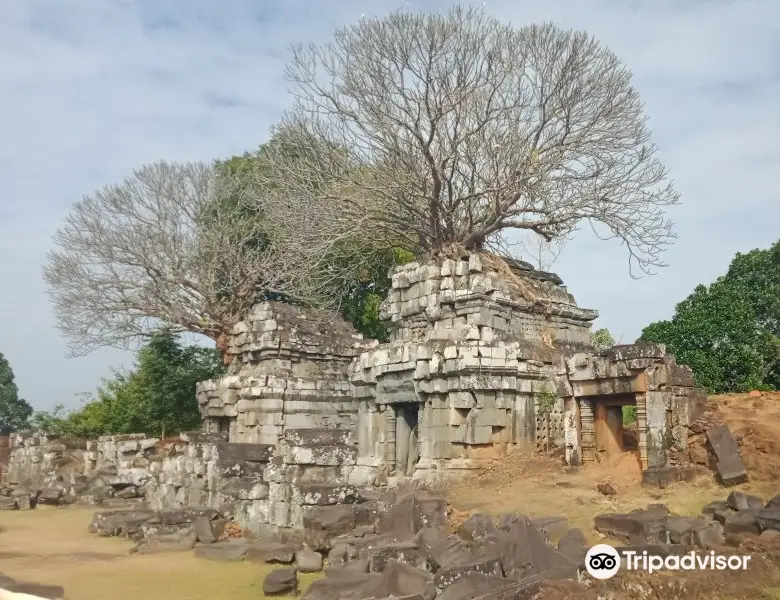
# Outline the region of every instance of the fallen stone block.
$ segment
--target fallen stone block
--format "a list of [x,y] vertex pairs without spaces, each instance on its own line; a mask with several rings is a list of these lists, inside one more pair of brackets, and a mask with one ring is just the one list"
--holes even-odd
[[504,576],[519,581],[534,573],[547,572],[551,578],[570,577],[572,572],[576,572],[576,564],[565,556],[547,544],[546,538],[539,530],[534,527],[529,519],[521,515],[512,514],[499,517],[498,529],[489,541],[497,546],[501,561]]
[[193,524],[188,523],[173,525],[166,525],[147,522],[141,525],[140,532],[136,535],[130,535],[131,539],[143,540],[148,542],[161,541],[176,541],[189,540],[196,541],[196,536]]
[[698,527],[703,527],[707,524],[705,520],[694,517],[675,516],[668,516],[667,526],[669,538],[669,542],[675,544],[687,544],[692,538],[692,532]]
[[762,509],[757,516],[757,520],[759,527],[763,530],[780,530],[780,506],[772,506]]
[[486,575],[475,572],[470,572],[458,578],[455,582],[448,586],[437,596],[437,600],[471,600],[479,596],[504,588],[513,583],[512,581],[505,578]]
[[765,507],[766,508],[776,508],[774,507],[780,508],[780,494],[778,494],[768,501],[768,502]]
[[713,516],[715,512],[719,511],[723,511],[727,509],[727,505],[725,501],[712,501],[703,507],[701,511],[703,515]]
[[630,544],[664,544],[668,542],[667,524],[668,520],[668,509],[659,505],[650,505],[646,510],[639,509],[626,514],[616,513],[609,513],[598,515],[595,519],[595,529],[599,532]]
[[347,561],[347,545],[343,543],[334,543],[328,552],[327,561],[329,566],[335,566],[343,564]]
[[369,561],[365,559],[355,559],[336,566],[330,566],[325,569],[325,573],[327,577],[353,576],[357,574],[364,574],[369,573]]
[[142,532],[142,526],[157,516],[155,512],[146,510],[130,510],[128,511],[99,511],[94,513],[92,521],[88,528],[89,532],[105,537],[116,536],[132,537]]
[[729,516],[730,516],[736,513],[730,509],[726,508],[727,509],[717,510],[712,514],[712,518],[717,522],[723,525]]
[[214,543],[219,540],[223,533],[227,522],[223,519],[217,519],[213,520],[204,516],[202,516],[195,519],[193,523],[193,528],[198,542],[207,544]]
[[456,536],[448,534],[446,529],[435,527],[430,527],[422,529],[417,538],[420,549],[431,569],[436,570],[459,564],[464,564],[470,562],[472,558],[471,553],[463,540]]
[[53,487],[55,488],[44,488],[38,496],[38,501],[40,504],[52,506],[59,506],[64,503],[65,491],[61,488]]
[[526,577],[505,587],[495,589],[482,595],[473,598],[473,600],[531,600],[535,597],[543,582],[550,579],[546,574],[535,574]]
[[706,431],[706,437],[716,457],[716,468],[719,481],[724,485],[730,486],[746,482],[748,478],[748,474],[740,454],[738,444],[727,426],[719,425]]
[[204,517],[213,520],[222,517],[218,511],[211,509],[178,509],[176,510],[166,510],[158,513],[148,522],[153,524],[170,525],[175,525],[192,524],[197,518]]
[[381,517],[377,530],[379,534],[384,533],[391,535],[396,541],[407,541],[413,539],[418,531],[415,519],[416,500],[413,493],[409,493],[398,498]]
[[144,540],[138,543],[131,551],[131,553],[144,554],[155,554],[190,551],[194,548],[195,544],[194,536],[189,539],[160,539],[149,541]]
[[427,561],[424,554],[415,542],[388,542],[369,549],[361,556],[369,560],[369,570],[373,572],[383,572],[390,561],[393,561],[406,564],[420,568],[425,568]]
[[724,544],[723,526],[718,522],[710,521],[706,526],[695,530],[693,534],[693,545],[701,549],[710,550],[716,549]]
[[419,595],[425,600],[432,600],[436,595],[436,589],[433,583],[433,578],[429,573],[398,561],[390,560],[383,571],[376,596],[384,595],[386,597],[399,597]]
[[296,549],[293,545],[280,543],[272,541],[260,541],[250,543],[247,548],[247,559],[253,562],[265,563],[292,564],[295,560]]
[[447,526],[447,503],[445,498],[425,493],[418,493],[415,497],[415,505],[414,528],[417,533],[424,527]]
[[669,466],[665,467],[651,467],[642,472],[642,485],[648,487],[656,487],[661,489],[665,489],[670,485],[680,480],[680,473],[677,467]]
[[568,518],[559,516],[557,517],[546,517],[531,519],[532,525],[546,535],[548,539],[560,539],[569,529]]
[[321,579],[314,581],[310,586],[306,593],[302,596],[302,600],[360,600],[367,598],[376,597],[375,591],[381,583],[381,573],[345,573],[340,576]]
[[492,517],[482,514],[475,514],[468,517],[459,527],[457,532],[460,537],[468,541],[482,541],[487,540],[490,534],[496,530]]
[[732,491],[727,498],[726,502],[726,506],[736,511],[749,510],[760,510],[763,508],[764,504],[763,500],[756,496],[737,491]]
[[723,524],[723,528],[724,536],[730,535],[751,534],[759,535],[760,529],[756,513],[752,511],[739,511],[728,516]]
[[323,565],[323,559],[321,554],[309,549],[305,548],[295,552],[295,565],[298,572],[307,573],[319,572],[322,571]]
[[194,554],[197,557],[215,561],[228,562],[245,560],[249,552],[249,546],[246,542],[229,540],[205,545],[195,545]]
[[138,488],[134,485],[129,485],[114,492],[114,497],[122,499],[131,499],[139,497],[139,493]]
[[581,566],[584,562],[588,549],[586,545],[586,539],[582,531],[578,529],[571,529],[562,536],[558,543],[558,551],[572,561],[578,566]]
[[264,579],[263,584],[263,593],[266,595],[296,594],[298,589],[297,576],[297,571],[293,568],[281,568],[270,572]]
[[442,569],[435,574],[434,585],[438,590],[442,590],[456,581],[464,575],[471,572],[475,572],[496,577],[502,577],[504,575],[500,557],[496,556],[473,559],[471,563],[457,565]]

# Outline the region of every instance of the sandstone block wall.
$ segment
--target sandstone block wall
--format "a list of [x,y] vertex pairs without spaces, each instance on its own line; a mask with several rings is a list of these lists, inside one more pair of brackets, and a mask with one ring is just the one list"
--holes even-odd
[[319,428],[355,428],[357,408],[348,379],[349,364],[358,354],[377,342],[364,339],[346,322],[339,318],[304,310],[278,302],[266,302],[256,305],[246,320],[236,326],[231,337],[228,353],[231,358],[229,375],[199,384],[197,394],[206,433],[227,432],[231,442],[276,444],[286,429]]
[[[376,481],[388,475],[409,475],[408,457],[411,452],[417,459],[414,476],[428,477],[434,473],[479,467],[481,457],[492,458],[487,449],[510,443],[534,443],[547,438],[548,421],[537,408],[540,396],[554,394],[555,365],[561,356],[590,347],[590,324],[596,312],[579,308],[556,277],[513,262],[511,268],[490,256],[473,254],[462,260],[445,260],[438,264],[410,264],[397,268],[392,275],[392,290],[380,310],[391,331],[391,341],[364,352],[354,363],[350,377],[360,404],[358,435],[358,467],[367,479],[372,469]],[[549,433],[554,439],[563,438],[563,400],[550,406]]]
[[71,465],[82,461],[82,449],[69,447],[56,438],[50,438],[40,433],[20,432],[9,435],[9,444],[10,448],[7,471],[4,475],[4,482],[11,484],[27,483],[38,484],[43,484],[51,473],[65,465]]
[[529,265],[511,260],[509,269],[495,258],[485,254],[472,254],[461,260],[446,259],[437,264],[410,263],[397,268],[392,275],[392,289],[382,307],[382,317],[390,322],[392,341],[457,340],[492,342],[496,340],[508,342],[520,341],[548,345],[590,347],[590,326],[598,312],[577,307],[575,300],[555,275],[531,269]]
[[618,346],[600,355],[578,354],[561,362],[556,379],[558,395],[565,398],[566,454],[570,463],[591,462],[596,459],[594,415],[596,405],[606,399],[623,397],[636,406],[639,451],[643,468],[658,468],[678,465],[687,461],[687,443],[690,426],[694,423],[706,402],[706,393],[694,385],[693,374],[688,367],[678,365],[662,344],[638,344],[626,346]]

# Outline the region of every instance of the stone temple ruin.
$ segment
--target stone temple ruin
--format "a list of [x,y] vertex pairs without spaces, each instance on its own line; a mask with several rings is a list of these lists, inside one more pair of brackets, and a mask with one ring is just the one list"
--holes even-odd
[[[268,525],[287,528],[303,528],[309,515],[323,506],[357,503],[364,490],[409,479],[431,482],[480,468],[513,445],[552,445],[564,448],[569,465],[588,464],[625,449],[621,406],[636,405],[636,449],[647,482],[669,481],[687,464],[688,429],[702,410],[705,395],[693,387],[692,373],[657,345],[619,346],[598,354],[589,342],[596,311],[580,308],[557,275],[534,270],[528,264],[481,253],[426,264],[412,263],[392,271],[392,290],[380,309],[391,335],[388,343],[363,339],[348,323],[280,302],[261,302],[234,328],[227,352],[231,360],[227,376],[199,384],[197,394],[204,429],[170,442],[138,436],[110,436],[88,443],[82,475],[60,485],[60,494],[141,497],[153,508],[209,507],[228,514],[249,531]],[[43,437],[15,436],[8,471],[8,481],[46,477],[47,467],[61,461],[64,449]]]

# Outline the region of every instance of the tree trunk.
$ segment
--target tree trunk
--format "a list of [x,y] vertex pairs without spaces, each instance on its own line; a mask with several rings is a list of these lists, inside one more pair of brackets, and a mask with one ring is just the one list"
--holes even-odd
[[217,335],[215,342],[216,342],[216,348],[220,354],[223,362],[226,366],[231,364],[233,358],[228,354],[230,335],[224,332],[222,332]]

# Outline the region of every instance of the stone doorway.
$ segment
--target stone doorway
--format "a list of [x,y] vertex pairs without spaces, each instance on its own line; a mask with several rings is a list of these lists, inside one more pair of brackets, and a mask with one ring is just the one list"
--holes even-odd
[[400,403],[394,405],[396,427],[395,444],[395,476],[412,476],[419,459],[418,440],[419,403]]
[[[591,398],[593,414],[593,427],[596,459],[599,460],[617,455],[626,452],[636,452],[638,457],[638,448],[636,428],[636,423],[626,423],[625,415],[629,414],[625,407],[636,407],[636,399],[634,394],[625,394],[610,396],[597,396]],[[634,408],[634,416],[637,410]]]

